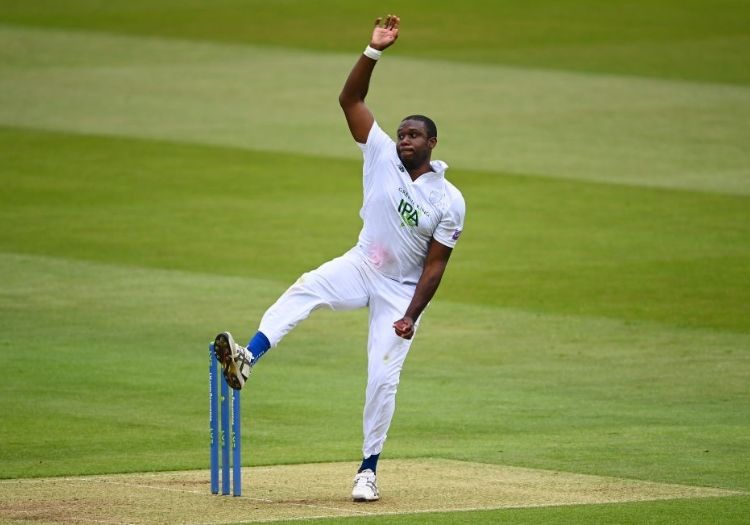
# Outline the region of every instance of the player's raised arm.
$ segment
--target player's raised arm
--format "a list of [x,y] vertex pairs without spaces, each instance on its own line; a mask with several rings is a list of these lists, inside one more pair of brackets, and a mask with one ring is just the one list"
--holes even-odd
[[352,136],[358,143],[365,143],[375,118],[364,101],[368,91],[372,73],[382,51],[391,46],[398,37],[400,20],[398,16],[388,15],[385,19],[379,18],[375,21],[375,25],[369,45],[355,64],[346,81],[339,96],[339,101],[345,115]]

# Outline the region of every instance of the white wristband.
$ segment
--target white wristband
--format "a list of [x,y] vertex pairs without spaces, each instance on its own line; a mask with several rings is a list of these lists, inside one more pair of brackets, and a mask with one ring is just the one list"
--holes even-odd
[[382,51],[375,49],[372,47],[368,45],[364,51],[363,54],[373,60],[377,61],[382,55]]

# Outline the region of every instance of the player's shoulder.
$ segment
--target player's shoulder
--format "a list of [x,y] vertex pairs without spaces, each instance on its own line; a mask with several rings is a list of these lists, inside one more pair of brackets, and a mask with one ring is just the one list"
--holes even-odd
[[447,203],[449,208],[457,209],[462,211],[465,210],[465,200],[461,191],[452,183],[448,179],[444,178],[444,186],[446,198]]
[[362,149],[370,149],[380,147],[391,144],[395,146],[394,140],[381,128],[376,120],[374,120],[366,141],[364,144],[358,143]]
[[451,181],[444,177],[445,189],[446,193],[450,196],[463,199],[462,193]]

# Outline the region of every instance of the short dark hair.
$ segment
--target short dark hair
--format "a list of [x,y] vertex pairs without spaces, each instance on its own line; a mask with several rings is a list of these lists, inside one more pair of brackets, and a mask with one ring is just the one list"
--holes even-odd
[[408,120],[414,120],[418,121],[423,122],[426,128],[428,134],[428,138],[437,137],[437,129],[436,125],[433,120],[426,116],[417,114],[404,117],[401,122]]

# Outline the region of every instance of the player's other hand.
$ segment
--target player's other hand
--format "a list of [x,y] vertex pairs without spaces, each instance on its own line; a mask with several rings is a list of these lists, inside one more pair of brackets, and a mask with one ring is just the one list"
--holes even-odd
[[395,15],[387,15],[386,19],[380,18],[376,19],[374,28],[370,44],[373,48],[381,51],[392,45],[398,37],[400,18]]
[[414,321],[409,317],[404,317],[396,321],[393,325],[396,335],[407,340],[412,338],[414,334]]

